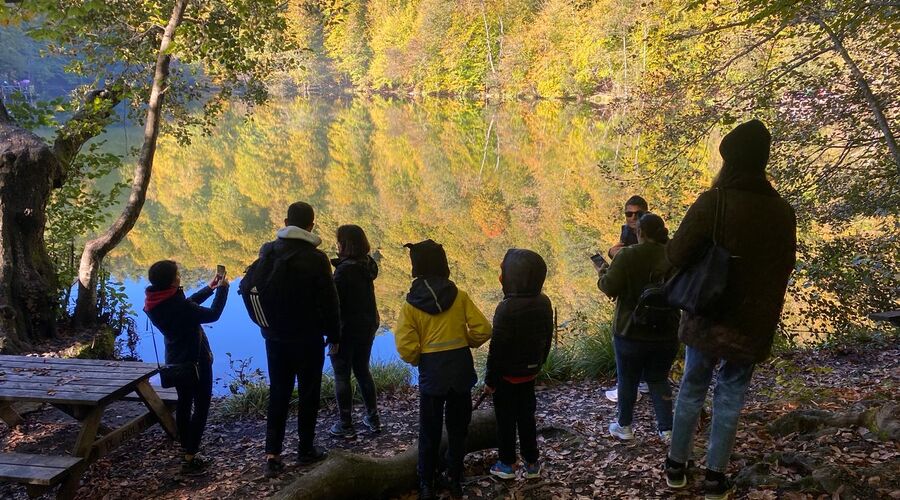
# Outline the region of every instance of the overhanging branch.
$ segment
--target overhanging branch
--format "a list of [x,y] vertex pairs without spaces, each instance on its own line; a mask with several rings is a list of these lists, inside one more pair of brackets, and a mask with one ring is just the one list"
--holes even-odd
[[103,132],[104,128],[108,123],[114,107],[119,104],[124,94],[123,89],[118,84],[109,88],[93,90],[86,95],[81,107],[65,124],[58,132],[53,145],[54,153],[66,172],[80,149],[87,141]]

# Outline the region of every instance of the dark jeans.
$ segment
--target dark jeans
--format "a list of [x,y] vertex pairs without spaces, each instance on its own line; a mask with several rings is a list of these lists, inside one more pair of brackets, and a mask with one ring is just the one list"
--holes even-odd
[[713,373],[717,371],[717,378],[714,390],[712,416],[706,461],[707,469],[722,473],[726,470],[734,444],[738,420],[744,404],[746,393],[755,365],[724,361],[719,365],[720,360],[706,355],[700,351],[688,346],[686,350],[685,369],[676,405],[674,425],[669,454],[670,459],[684,464],[689,460],[693,444],[693,438],[701,410],[705,401]]
[[537,444],[535,413],[536,407],[535,384],[533,380],[528,382],[513,384],[501,379],[496,385],[493,397],[498,434],[499,460],[505,464],[512,465],[516,463],[516,435],[518,430],[519,441],[522,457],[528,464],[537,462],[539,455]]
[[270,383],[266,435],[266,454],[281,454],[287,417],[295,380],[297,380],[299,397],[298,420],[299,449],[300,453],[312,450],[319,407],[323,365],[325,353],[323,341],[315,342],[283,342],[266,340],[266,348]]
[[631,426],[633,419],[633,410],[636,402],[639,382],[643,378],[648,384],[656,416],[658,431],[672,430],[672,394],[668,379],[669,374],[678,350],[678,344],[674,342],[651,342],[631,340],[615,335],[614,342],[617,368],[618,422],[620,426]]
[[176,409],[176,423],[181,444],[185,454],[194,454],[198,452],[200,443],[206,424],[210,406],[213,381],[211,363],[201,361],[198,366],[199,380],[196,384],[176,385],[178,399]]
[[331,357],[335,380],[335,394],[342,424],[348,426],[352,424],[352,389],[350,380],[351,370],[357,381],[368,416],[374,419],[378,414],[376,403],[376,394],[375,385],[369,369],[370,357],[374,336],[370,336],[366,339],[354,340],[341,343],[337,354]]
[[420,392],[420,400],[418,458],[418,471],[420,483],[434,485],[435,474],[439,461],[439,456],[445,413],[448,439],[447,458],[448,472],[451,478],[461,480],[463,473],[463,461],[465,454],[465,442],[472,411],[471,393],[468,391],[461,393],[452,390],[444,396],[430,395]]

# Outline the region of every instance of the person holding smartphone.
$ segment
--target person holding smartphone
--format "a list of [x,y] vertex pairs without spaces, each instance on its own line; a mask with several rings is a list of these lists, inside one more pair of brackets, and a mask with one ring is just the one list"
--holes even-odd
[[633,195],[625,202],[624,213],[626,223],[622,225],[620,239],[618,243],[609,249],[608,256],[613,259],[621,249],[638,243],[636,229],[638,221],[643,214],[649,211],[648,203],[644,198],[638,195]]
[[[181,470],[182,474],[193,475],[202,473],[208,464],[208,460],[198,455],[201,438],[205,429],[211,401],[213,380],[212,371],[213,356],[205,333],[201,325],[217,321],[223,312],[226,303],[229,284],[225,276],[224,266],[220,266],[215,277],[203,288],[187,298],[182,288],[179,268],[174,260],[162,260],[153,264],[148,271],[149,285],[146,290],[144,310],[150,320],[162,333],[165,343],[165,364],[197,363],[198,379],[194,382],[175,385],[178,396],[176,411],[176,422],[180,442],[184,452],[184,460]],[[214,294],[215,298],[210,308],[200,305]]]

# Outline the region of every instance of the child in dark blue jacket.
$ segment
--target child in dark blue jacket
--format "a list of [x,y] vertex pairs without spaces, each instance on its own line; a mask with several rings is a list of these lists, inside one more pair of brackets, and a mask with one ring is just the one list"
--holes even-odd
[[539,478],[541,470],[537,445],[535,413],[536,407],[535,380],[549,353],[554,329],[553,311],[550,299],[541,292],[548,268],[541,256],[533,251],[522,249],[509,249],[502,262],[500,279],[505,297],[497,306],[493,321],[493,333],[486,365],[485,390],[493,395],[498,434],[499,460],[490,469],[491,474],[506,479],[516,478],[516,435],[518,431],[520,448],[525,467],[525,478]]

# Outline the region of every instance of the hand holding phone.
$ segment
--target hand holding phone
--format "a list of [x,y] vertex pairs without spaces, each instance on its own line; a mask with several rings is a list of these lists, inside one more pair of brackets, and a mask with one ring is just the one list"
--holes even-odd
[[590,257],[590,258],[594,266],[598,271],[604,268],[609,266],[609,265],[605,258],[599,253],[596,253]]
[[226,270],[224,265],[217,265],[216,274],[209,284],[209,288],[215,288],[221,284],[227,284],[227,281],[225,279],[226,274]]

